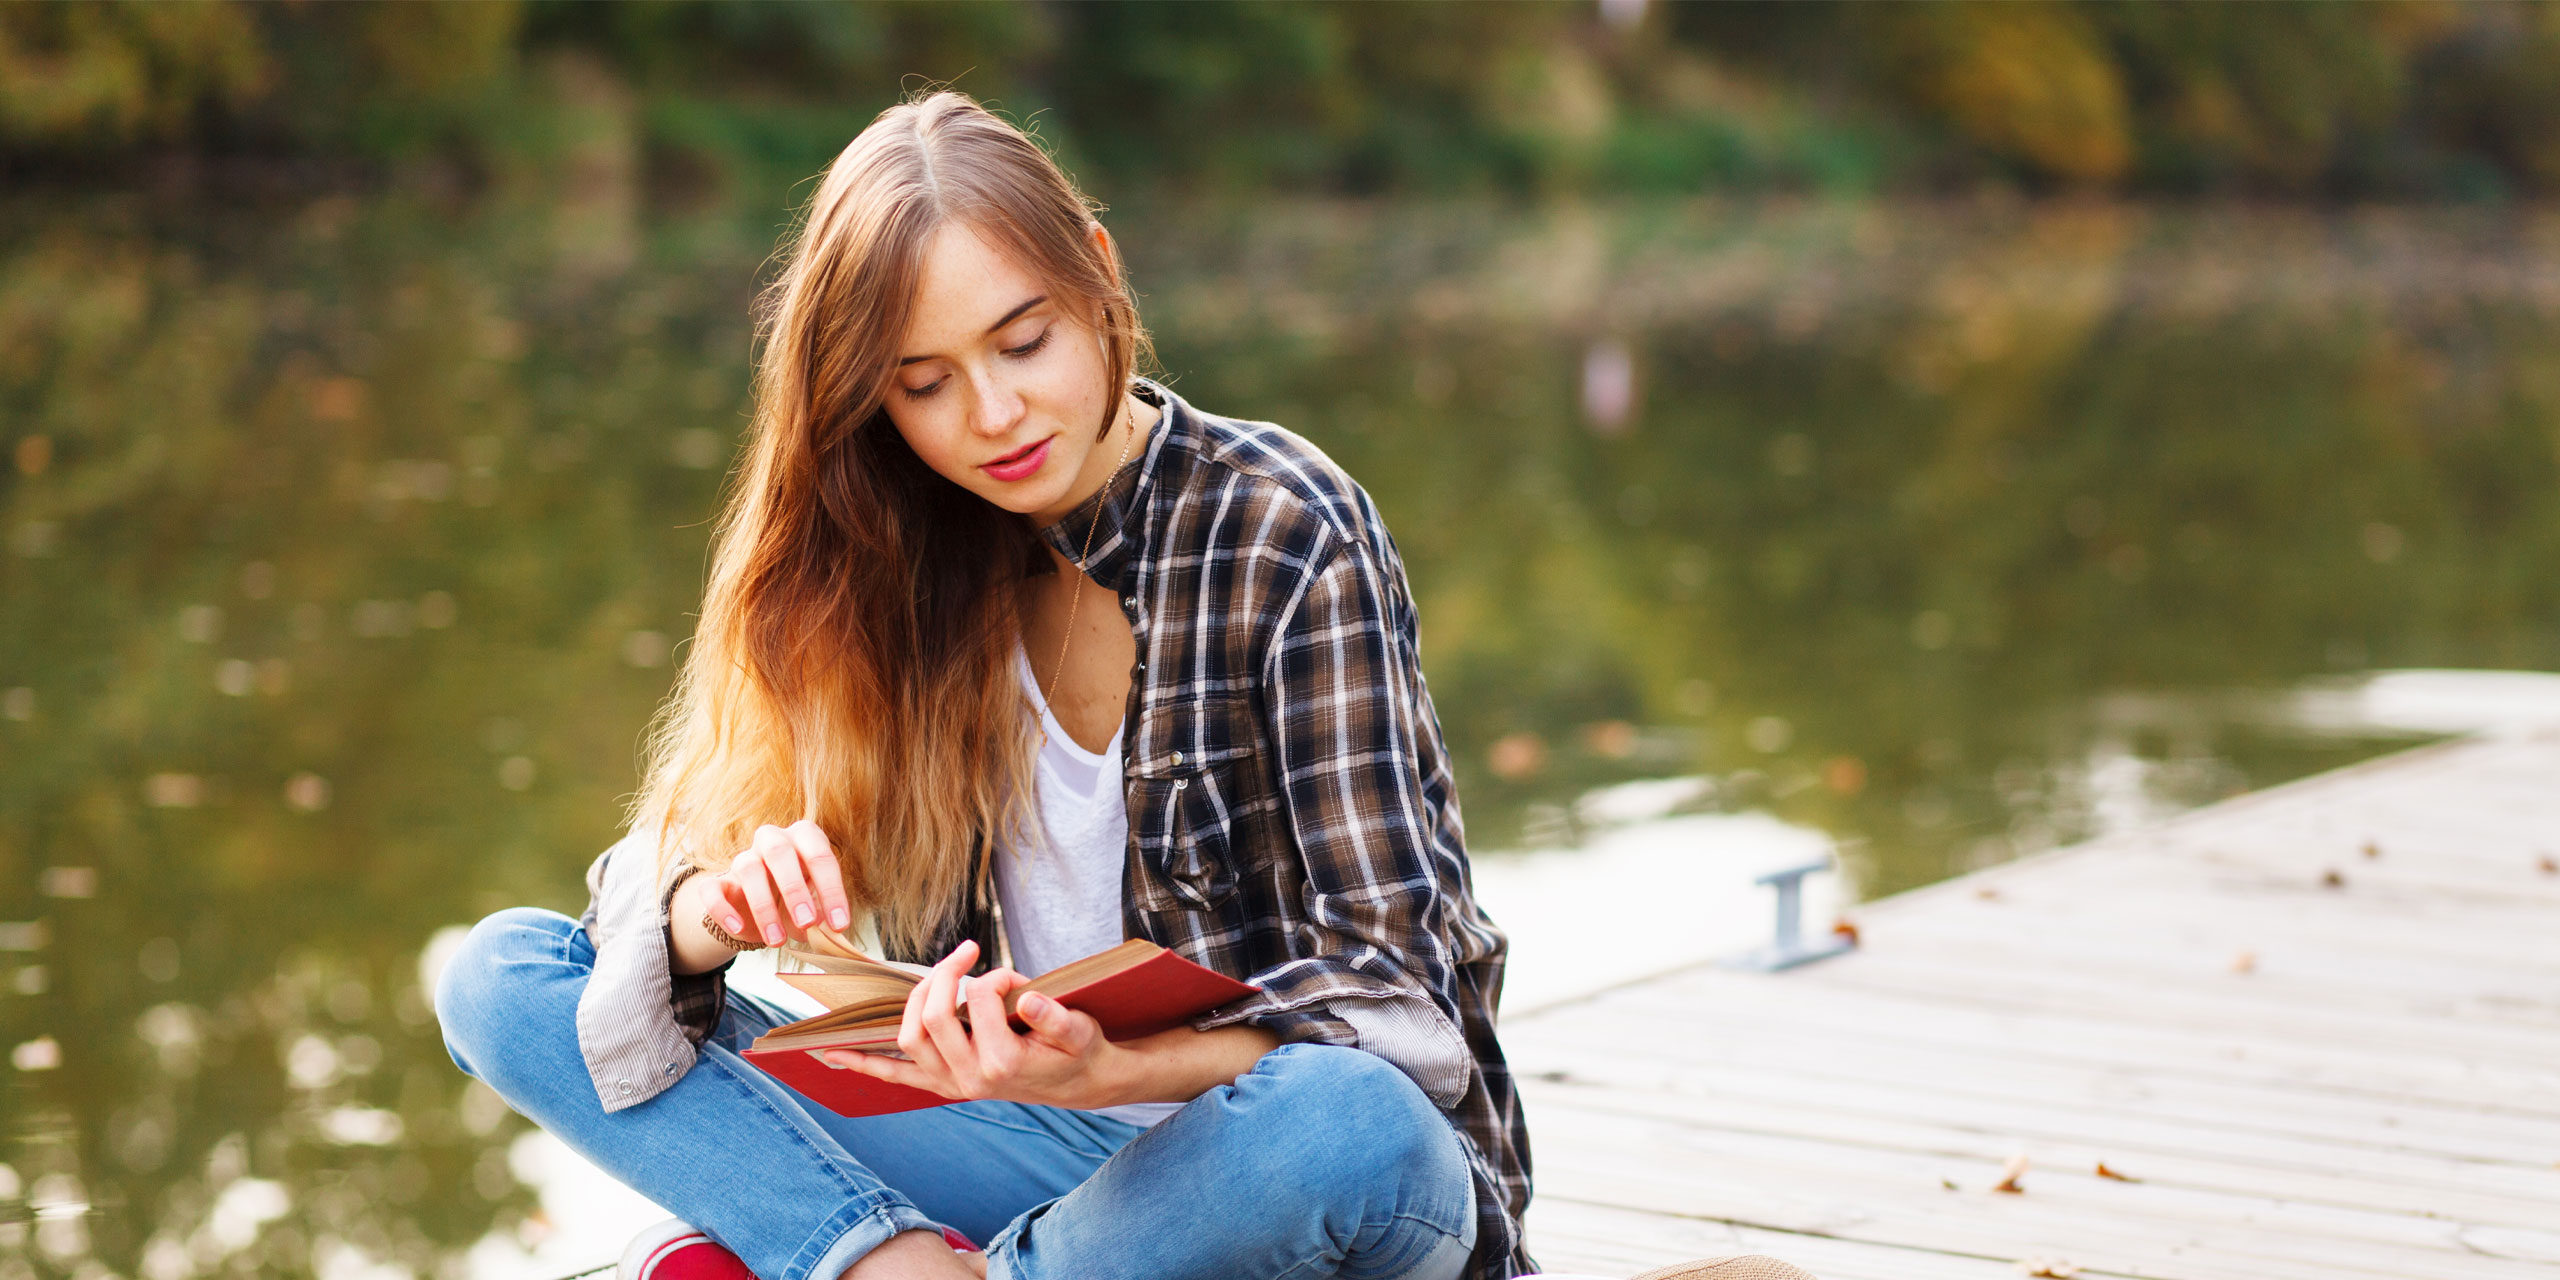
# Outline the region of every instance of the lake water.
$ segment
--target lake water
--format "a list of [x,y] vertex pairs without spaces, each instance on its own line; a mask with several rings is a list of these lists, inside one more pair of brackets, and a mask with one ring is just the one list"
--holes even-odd
[[[1569,849],[1653,822],[1649,858],[1712,857],[1757,822],[1839,850],[1858,894],[1871,897],[2344,762],[2464,725],[2359,688],[2374,670],[2560,668],[2560,219],[2533,211],[2300,213],[1987,204],[1913,207],[1697,203],[1593,208],[1319,205],[1147,210],[1116,219],[1168,377],[1201,408],[1294,427],[1371,488],[1405,552],[1421,609],[1427,675],[1458,762],[1472,846],[1528,884],[1570,880]],[[566,186],[540,198],[264,197],[209,215],[203,204],[20,195],[0,207],[0,1043],[0,1275],[461,1274],[562,1228],[539,1207],[515,1119],[445,1059],[419,988],[420,950],[439,931],[516,902],[579,909],[578,872],[613,835],[646,721],[699,593],[707,519],[744,420],[749,307],[774,221],[725,211],[660,214]]]

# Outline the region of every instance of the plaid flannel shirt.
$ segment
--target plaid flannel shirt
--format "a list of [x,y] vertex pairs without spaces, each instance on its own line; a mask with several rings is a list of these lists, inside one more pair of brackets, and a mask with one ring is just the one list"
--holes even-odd
[[[1041,532],[1048,544],[1117,594],[1137,642],[1123,753],[1131,848],[1124,875],[1124,929],[1263,990],[1195,1020],[1198,1029],[1254,1022],[1289,1040],[1352,1046],[1380,1054],[1416,1080],[1460,1136],[1476,1187],[1478,1234],[1468,1280],[1497,1280],[1537,1269],[1522,1245],[1521,1217],[1531,1193],[1526,1123],[1494,1029],[1508,940],[1475,903],[1450,766],[1418,661],[1416,618],[1400,556],[1367,494],[1313,444],[1273,424],[1206,415],[1153,379],[1139,379],[1136,392],[1164,411],[1143,454],[1076,515]],[[964,937],[979,941],[983,970],[1004,954],[1001,916],[983,875],[914,961],[938,960]],[[718,971],[673,978],[670,1007],[696,1044],[719,1018],[726,987]]]
[[1258,1022],[1284,1038],[1369,1048],[1412,1074],[1461,1134],[1477,1184],[1478,1239],[1469,1275],[1484,1280],[1536,1269],[1522,1248],[1520,1218],[1531,1191],[1527,1128],[1494,1028],[1508,941],[1474,901],[1450,764],[1419,664],[1416,617],[1398,550],[1366,492],[1313,444],[1273,424],[1203,414],[1162,384],[1140,378],[1137,391],[1164,411],[1144,456],[1075,516],[1042,531],[1049,544],[1087,572],[1116,593],[1137,641],[1124,760],[1132,849],[1123,894],[1126,931],[1264,988],[1261,994],[1198,1019],[1199,1028]]

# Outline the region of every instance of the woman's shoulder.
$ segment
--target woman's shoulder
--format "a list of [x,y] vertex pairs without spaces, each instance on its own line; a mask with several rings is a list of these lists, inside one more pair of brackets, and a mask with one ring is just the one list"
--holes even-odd
[[1275,422],[1225,416],[1194,410],[1193,415],[1200,438],[1195,451],[1199,464],[1193,487],[1228,504],[1251,504],[1262,528],[1274,534],[1330,541],[1342,539],[1368,543],[1383,533],[1383,524],[1366,490],[1334,459],[1310,439]]

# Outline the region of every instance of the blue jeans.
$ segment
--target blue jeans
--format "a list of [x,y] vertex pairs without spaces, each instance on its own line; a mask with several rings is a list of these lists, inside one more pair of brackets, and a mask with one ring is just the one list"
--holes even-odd
[[1455,1132],[1414,1083],[1386,1061],[1358,1049],[1286,1044],[1150,1129],[1071,1109],[984,1100],[859,1120],[835,1115],[740,1058],[746,1043],[791,1015],[736,991],[693,1068],[660,1095],[617,1113],[604,1113],[579,1050],[574,1013],[596,955],[578,923],[554,912],[518,907],[480,921],[440,978],[433,999],[451,1057],[516,1109],[604,1170],[727,1247],[766,1280],[832,1280],[894,1234],[948,1225],[986,1245],[992,1277],[1386,1278],[1455,1280],[1476,1237],[1471,1180]]

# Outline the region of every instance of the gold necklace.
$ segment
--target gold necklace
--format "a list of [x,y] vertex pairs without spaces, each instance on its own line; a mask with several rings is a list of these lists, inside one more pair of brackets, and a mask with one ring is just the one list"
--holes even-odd
[[[1063,671],[1063,664],[1072,643],[1075,623],[1084,593],[1081,588],[1072,588],[1070,611],[1060,650],[1043,700],[1051,703],[1051,712],[1041,725],[1041,745],[1045,747],[1048,741],[1046,719],[1054,718],[1054,694]],[[1113,469],[1089,501],[1099,501],[1126,463],[1130,449],[1134,443],[1136,428],[1132,418],[1132,425]],[[1078,574],[1084,573],[1083,564],[1089,557],[1092,543],[1101,522],[1098,514],[1089,528],[1083,548],[1071,568]]]

